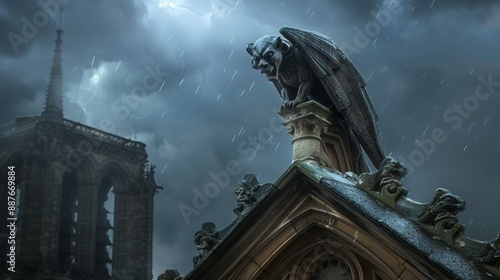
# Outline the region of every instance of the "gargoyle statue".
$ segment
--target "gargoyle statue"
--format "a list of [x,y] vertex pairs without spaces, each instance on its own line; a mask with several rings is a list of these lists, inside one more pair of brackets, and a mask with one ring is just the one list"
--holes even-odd
[[398,187],[402,187],[401,179],[407,175],[407,168],[401,163],[397,161],[391,157],[387,157],[382,161],[381,165],[375,173],[364,173],[359,175],[357,182],[360,185],[365,188],[369,188],[371,190],[378,191],[384,187],[388,188],[388,192],[391,193],[395,192]]
[[282,111],[292,110],[297,105],[308,100],[315,100],[333,111],[336,117],[343,119],[349,132],[363,148],[374,165],[377,169],[385,157],[380,144],[380,138],[376,122],[378,118],[365,89],[366,83],[356,68],[337,45],[332,40],[325,36],[314,32],[288,27],[283,27],[279,30],[282,36],[267,35],[247,45],[247,51],[252,57],[252,67],[265,74],[268,80],[275,86],[283,101]]
[[494,268],[500,269],[500,233],[499,233],[496,238],[496,239],[491,241],[483,248],[483,252],[479,254],[478,258],[481,263],[487,264],[496,267]]
[[[255,174],[246,174],[242,180],[238,183],[235,190],[235,194],[237,195],[237,207],[232,211],[239,216],[240,216],[247,212],[256,202],[263,186],[259,182]],[[270,184],[265,184],[263,188],[267,188]]]
[[202,230],[195,232],[195,244],[199,246],[197,246],[197,252],[193,258],[193,263],[195,267],[213,248],[220,240],[220,234],[215,224],[211,222],[205,222],[202,226]]
[[173,269],[167,269],[166,271],[158,276],[157,280],[182,280],[182,277],[178,271],[179,270]]
[[456,215],[464,210],[466,206],[466,204],[464,200],[458,196],[454,195],[447,190],[438,187],[432,200],[428,205],[426,210],[424,214],[419,217],[419,219],[422,223],[434,226],[440,222],[444,222],[443,225],[446,229],[451,229],[458,221]]

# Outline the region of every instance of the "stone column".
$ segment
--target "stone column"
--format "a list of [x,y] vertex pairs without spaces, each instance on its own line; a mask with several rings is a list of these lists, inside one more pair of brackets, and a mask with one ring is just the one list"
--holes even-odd
[[128,277],[128,267],[127,258],[135,256],[128,251],[128,248],[134,239],[127,239],[129,232],[133,231],[134,227],[127,227],[128,222],[133,218],[133,213],[129,211],[130,201],[132,196],[124,190],[126,186],[114,186],[115,201],[114,212],[113,248],[112,265],[112,275],[118,279],[124,278]]
[[113,259],[113,276],[120,278],[130,277],[131,279],[150,280],[152,277],[152,258],[153,200],[154,192],[142,193],[137,185],[133,184],[131,187],[121,187],[115,188],[115,213],[114,236]]
[[96,224],[97,214],[98,183],[94,181],[79,182],[78,189],[77,227],[76,238],[76,254],[75,258],[76,264],[76,269],[81,272],[94,273],[95,259]]
[[41,175],[38,167],[39,162],[36,157],[30,155],[29,157],[25,159],[24,167],[26,171],[20,187],[21,191],[21,204],[18,222],[18,231],[16,243],[16,254],[19,258],[18,266],[28,269],[34,268],[41,263],[40,246],[40,231],[42,220],[41,218],[42,200],[40,199],[43,195],[43,185],[40,184],[41,180]]
[[62,182],[62,174],[55,174],[52,164],[57,159],[51,160],[42,159],[40,162],[40,166],[39,170],[40,174],[40,179],[39,186],[43,192],[41,198],[42,203],[41,208],[36,210],[41,211],[40,238],[40,252],[42,259],[44,265],[50,267],[57,267],[58,261],[59,228],[60,224],[60,213]]
[[350,145],[349,134],[344,127],[342,120],[334,116],[332,111],[320,104],[314,101],[309,101],[300,104],[294,109],[284,113],[280,113],[284,120],[283,124],[292,136],[293,156],[293,162],[309,160],[315,161],[324,166],[343,172],[351,171],[357,173],[359,172],[353,163],[353,156],[358,157],[360,154],[359,146]]

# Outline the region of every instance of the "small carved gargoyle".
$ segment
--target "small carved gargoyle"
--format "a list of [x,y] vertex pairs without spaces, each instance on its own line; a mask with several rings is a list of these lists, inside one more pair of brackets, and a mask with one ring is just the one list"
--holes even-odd
[[177,269],[167,269],[166,271],[158,276],[157,280],[182,280],[182,276],[180,276],[180,274]]
[[246,174],[242,181],[238,182],[235,191],[236,196],[237,194],[237,207],[232,211],[239,216],[241,215],[251,208],[251,207],[257,200],[258,196],[258,192],[260,185],[255,175],[253,174]]
[[458,221],[457,214],[465,210],[466,204],[464,200],[461,197],[454,195],[447,190],[446,189],[438,188],[431,202],[429,203],[425,212],[422,216],[419,217],[419,221],[427,225],[436,226],[440,221],[446,229],[451,229]]
[[193,259],[193,264],[196,265],[207,255],[220,240],[220,234],[216,226],[213,222],[204,222],[201,230],[195,233],[195,244],[197,244],[197,251]]
[[382,161],[381,165],[375,173],[364,173],[359,176],[357,180],[358,185],[366,189],[369,189],[373,191],[379,191],[386,186],[390,194],[391,193],[395,192],[398,187],[402,187],[401,179],[407,175],[407,168],[401,163],[397,161],[391,157],[387,157]]
[[499,233],[496,238],[488,243],[483,249],[483,250],[478,256],[479,261],[482,263],[493,266],[498,269],[500,269],[500,233]]

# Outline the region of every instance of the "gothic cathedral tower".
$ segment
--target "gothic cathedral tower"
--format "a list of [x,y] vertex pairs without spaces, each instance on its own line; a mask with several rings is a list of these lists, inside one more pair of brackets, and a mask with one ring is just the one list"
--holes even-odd
[[157,187],[154,177],[154,166],[147,164],[147,154],[143,143],[134,141],[64,118],[61,59],[62,29],[57,29],[56,46],[44,110],[40,116],[17,117],[11,122],[0,127],[0,279],[152,279],[152,255],[153,199]]

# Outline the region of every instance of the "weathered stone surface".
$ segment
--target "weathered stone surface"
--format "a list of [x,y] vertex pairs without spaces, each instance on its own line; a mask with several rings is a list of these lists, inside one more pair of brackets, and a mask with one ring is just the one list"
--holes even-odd
[[158,276],[157,280],[182,280],[182,276],[180,276],[180,274],[177,269],[167,269],[166,271]]
[[478,254],[478,260],[482,263],[491,266],[498,271],[500,271],[500,232],[497,236],[497,238],[491,241],[485,246],[480,254]]
[[213,248],[220,240],[221,236],[216,226],[213,222],[204,222],[201,230],[196,232],[194,237],[195,239],[195,244],[197,244],[197,251],[193,259],[193,266],[196,266]]
[[456,215],[460,212],[464,210],[466,206],[465,201],[458,196],[451,194],[448,190],[439,188],[436,192],[432,200],[428,205],[426,210],[424,214],[419,217],[419,221],[425,224],[435,227],[440,224],[446,229],[451,229],[458,221]]
[[[413,215],[406,219],[405,214],[399,214],[400,205],[395,206],[396,212],[370,195],[377,191],[358,188],[338,172],[320,165],[313,161],[296,162],[277,182],[276,186],[263,197],[259,197],[256,206],[251,211],[235,220],[232,231],[226,234],[207,257],[191,272],[186,275],[184,279],[330,279],[344,276],[348,279],[372,279],[375,275],[382,279],[469,279],[493,279],[468,258],[432,234],[428,234],[429,227],[420,226],[415,220],[417,216],[425,213],[427,204],[420,205],[414,202]],[[405,196],[401,195],[398,200],[404,200]]]
[[360,147],[356,142],[353,136],[348,133],[343,121],[339,118],[335,117],[333,112],[329,109],[315,101],[308,101],[298,105],[293,109],[280,113],[284,120],[283,124],[286,128],[288,133],[292,135],[293,157],[293,162],[311,160],[315,161],[324,166],[336,169],[342,172],[351,171],[355,173],[360,173],[367,170],[366,164],[363,159]]
[[271,184],[261,185],[254,174],[246,174],[242,180],[238,183],[235,189],[235,193],[237,196],[237,207],[233,211],[236,215],[240,216],[246,214],[254,205],[258,200],[263,191]]
[[406,191],[403,187],[401,180],[407,174],[407,170],[402,163],[399,162],[390,157],[388,157],[383,160],[381,165],[375,173],[364,173],[357,177],[357,183],[358,187],[377,194],[377,197],[384,202],[394,207],[399,196],[406,193]]

